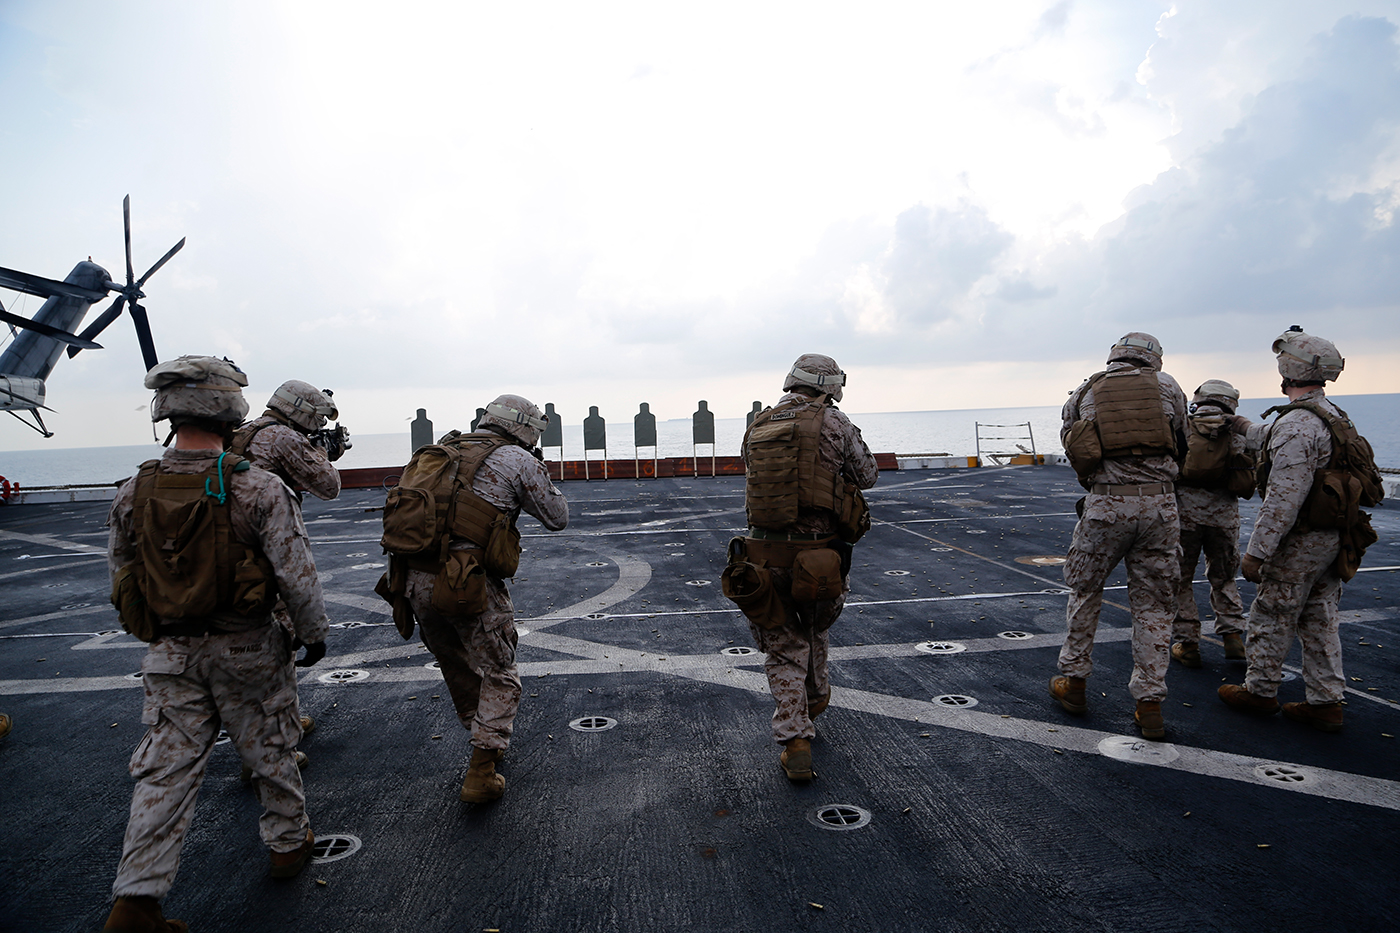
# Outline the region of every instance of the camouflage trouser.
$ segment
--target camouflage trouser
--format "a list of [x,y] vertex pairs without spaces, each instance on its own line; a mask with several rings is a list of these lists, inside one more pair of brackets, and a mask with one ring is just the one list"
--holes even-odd
[[1307,702],[1317,704],[1337,702],[1344,698],[1345,679],[1342,664],[1338,611],[1342,582],[1331,567],[1338,550],[1338,534],[1335,530],[1286,534],[1277,553],[1262,568],[1263,581],[1250,608],[1248,621],[1246,689],[1259,696],[1275,696],[1282,681],[1282,665],[1296,634],[1302,645],[1302,668]]
[[521,683],[515,661],[517,639],[511,599],[505,586],[487,578],[488,610],[474,615],[446,616],[431,606],[434,574],[409,570],[407,577],[407,593],[419,625],[421,639],[437,660],[461,723],[471,732],[471,744],[482,749],[507,749],[521,698]]
[[1129,603],[1132,619],[1132,647],[1133,669],[1129,684],[1130,695],[1136,700],[1160,700],[1166,697],[1165,677],[1169,659],[1170,632],[1176,612],[1176,587],[1180,571],[1178,510],[1175,495],[1139,496],[1089,495],[1082,520],[1076,525],[1063,576],[1071,591],[1067,606],[1067,636],[1059,656],[1059,671],[1067,676],[1088,677],[1092,671],[1091,655],[1107,577],[1120,561],[1126,561]]
[[183,841],[221,724],[244,762],[258,775],[254,785],[264,810],[259,822],[261,838],[273,851],[286,852],[303,845],[309,825],[300,775],[293,754],[301,735],[294,669],[288,640],[279,625],[236,634],[164,638],[150,645],[141,665],[146,693],[141,722],[149,727],[130,760],[129,770],[136,783],[121,858],[113,888],[114,896],[146,895],[161,898],[169,891],[179,865]]
[[1177,613],[1173,628],[1173,639],[1177,641],[1199,642],[1201,626],[1192,581],[1200,556],[1204,551],[1206,562],[1206,575],[1210,585],[1210,603],[1216,615],[1215,634],[1242,633],[1244,629],[1244,609],[1235,579],[1240,563],[1238,540],[1239,528],[1182,522],[1180,538],[1182,552],[1181,573],[1177,591]]
[[830,692],[828,675],[829,629],[844,607],[844,593],[835,599],[810,602],[796,602],[791,599],[791,569],[776,569],[771,570],[773,587],[779,596],[786,612],[786,622],[777,628],[765,629],[750,621],[749,626],[757,647],[765,653],[765,671],[776,705],[771,727],[774,740],[779,743],[795,738],[813,738],[815,731],[808,713],[809,703],[828,697]]

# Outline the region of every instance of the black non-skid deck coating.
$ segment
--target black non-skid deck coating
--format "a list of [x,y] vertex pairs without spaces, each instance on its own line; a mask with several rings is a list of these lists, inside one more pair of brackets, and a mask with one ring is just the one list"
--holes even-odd
[[[360,837],[362,850],[284,883],[268,880],[253,794],[241,784],[232,747],[215,750],[167,912],[205,931],[1004,930],[1392,930],[1400,926],[1400,745],[1400,577],[1400,526],[1393,507],[1376,510],[1380,541],[1341,601],[1349,696],[1344,733],[1326,736],[1277,717],[1259,722],[1224,708],[1215,687],[1244,673],[1208,640],[1203,670],[1171,669],[1165,710],[1172,766],[1121,761],[1098,752],[1100,740],[1133,735],[1123,570],[1110,581],[1086,718],[1069,717],[1046,694],[1065,620],[1060,568],[1015,560],[1065,553],[1080,491],[1066,468],[886,472],[869,497],[877,523],[856,551],[849,607],[832,632],[833,705],[818,721],[815,782],[795,787],[779,771],[760,656],[726,657],[722,649],[751,644],[748,630],[718,587],[727,541],[743,524],[741,478],[564,484],[573,522],[561,535],[522,519],[527,550],[515,585],[524,691],[501,802],[467,806],[456,799],[469,744],[422,645],[400,640],[370,589],[380,573],[378,491],[349,491],[332,504],[308,499],[305,510],[335,627],[326,660],[301,674],[301,705],[320,725],[301,745],[312,760],[304,776],[314,829]],[[0,835],[0,930],[99,930],[131,799],[126,762],[139,737],[140,684],[120,679],[139,668],[140,648],[126,635],[93,637],[116,628],[103,560],[105,503],[0,508],[0,707],[16,724],[0,751],[5,817]],[[870,825],[839,833],[810,821],[818,806],[841,803],[871,812]],[[1257,764],[1301,768],[1301,786],[1254,776]],[[616,728],[585,734],[568,726],[586,715],[617,719]],[[368,671],[363,681],[334,685],[318,679],[336,668]],[[966,645],[958,654],[923,654],[914,646],[933,639]],[[943,693],[975,698],[969,710],[934,707]],[[1282,700],[1302,699],[1302,680],[1285,682]]]

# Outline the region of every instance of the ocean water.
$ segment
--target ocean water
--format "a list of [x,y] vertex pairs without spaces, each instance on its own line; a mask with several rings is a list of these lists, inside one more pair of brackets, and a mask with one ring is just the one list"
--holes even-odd
[[[977,452],[980,433],[983,453],[1033,447],[1037,453],[1063,453],[1058,437],[1060,418],[1058,406],[942,411],[850,414],[872,451],[902,454],[944,454],[969,457]],[[161,455],[162,448],[155,444],[129,446],[0,452],[0,476],[25,486],[111,483],[132,475],[142,461]],[[1400,468],[1400,394],[1336,396],[1333,400],[1348,412],[1375,449],[1377,462],[1383,467]],[[691,421],[684,419],[657,422],[658,457],[738,455],[745,427],[745,418],[715,419],[715,445],[693,445]],[[409,433],[353,436],[354,447],[336,464],[342,468],[397,466],[406,462],[411,452]],[[606,456],[617,459],[654,455],[650,448],[634,449],[633,425],[629,416],[608,422]],[[564,427],[564,459],[579,459],[584,456],[581,423]],[[1248,399],[1241,401],[1240,412],[1253,419],[1280,399]],[[434,428],[443,432],[452,424],[443,419]],[[548,459],[559,459],[558,449],[546,450]],[[604,451],[588,451],[589,458],[602,459]]]

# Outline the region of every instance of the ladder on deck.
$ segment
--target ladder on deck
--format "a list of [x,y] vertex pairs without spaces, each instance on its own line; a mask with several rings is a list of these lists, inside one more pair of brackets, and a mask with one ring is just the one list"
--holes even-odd
[[[1036,453],[1031,421],[1022,423],[1006,424],[992,424],[975,422],[977,454],[978,466],[982,465],[984,456],[997,466],[1015,464],[1038,464],[1044,461]],[[1024,429],[1024,433],[1004,434],[984,434],[984,429],[999,431],[1015,429]],[[984,447],[984,442],[998,442],[988,447]],[[1029,448],[1021,442],[1029,442]]]

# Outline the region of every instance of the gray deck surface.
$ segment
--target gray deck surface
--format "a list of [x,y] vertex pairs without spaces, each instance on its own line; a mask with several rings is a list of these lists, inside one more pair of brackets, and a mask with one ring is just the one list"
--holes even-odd
[[[301,703],[320,725],[304,742],[309,807],[317,835],[352,834],[364,844],[352,857],[312,865],[292,882],[268,880],[253,794],[241,784],[232,748],[216,749],[167,912],[205,931],[940,931],[1397,930],[1400,913],[1400,523],[1393,503],[1374,513],[1381,540],[1341,600],[1349,695],[1344,733],[1326,736],[1277,717],[1262,722],[1227,710],[1214,694],[1221,681],[1240,682],[1244,667],[1207,642],[1203,670],[1170,670],[1166,744],[1134,741],[1123,570],[1116,571],[1102,620],[1088,717],[1069,717],[1045,694],[1065,624],[1061,569],[1016,559],[1064,555],[1080,490],[1066,468],[1026,468],[884,473],[869,497],[877,523],[856,552],[849,607],[832,632],[834,697],[814,743],[818,780],[791,786],[778,768],[760,656],[721,653],[752,644],[741,617],[718,591],[726,541],[743,525],[740,478],[565,483],[573,523],[556,535],[523,518],[526,553],[514,587],[525,692],[499,803],[466,806],[456,799],[469,745],[425,648],[400,639],[371,589],[381,570],[377,491],[349,491],[332,504],[308,499],[305,509],[334,624],[328,658],[302,674]],[[0,709],[14,716],[15,731],[0,743],[0,931],[99,930],[131,799],[125,764],[140,735],[139,643],[116,630],[104,562],[106,504],[0,507]],[[867,810],[870,824],[842,832],[817,827],[812,813],[834,803]],[[613,717],[616,728],[584,734],[569,725],[583,716]],[[355,683],[322,683],[335,669],[367,672]],[[925,654],[915,646],[933,639],[955,653]],[[1302,699],[1302,679],[1294,677],[1280,699]],[[935,703],[944,694],[972,698],[976,706]],[[1129,761],[1102,753],[1120,745]]]

